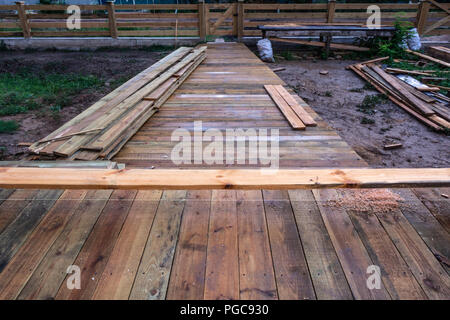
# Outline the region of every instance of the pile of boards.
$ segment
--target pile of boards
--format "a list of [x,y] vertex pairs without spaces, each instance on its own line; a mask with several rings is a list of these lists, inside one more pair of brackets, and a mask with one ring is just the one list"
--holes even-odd
[[439,93],[434,89],[425,85],[413,86],[390,73],[398,73],[398,70],[388,68],[385,70],[377,63],[389,58],[385,57],[349,66],[349,68],[371,84],[379,91],[404,110],[428,126],[438,131],[450,129],[450,109],[448,104],[450,100],[449,98]]
[[293,129],[302,130],[306,129],[306,126],[317,126],[317,124],[314,120],[284,87],[280,85],[265,85],[264,87],[280,110],[286,118],[290,124]]
[[181,47],[125,83],[107,95],[67,123],[46,137],[32,144],[29,148],[30,152],[38,154],[40,159],[96,160],[101,159],[111,159],[139,129],[161,106],[206,57],[206,46],[195,48]]

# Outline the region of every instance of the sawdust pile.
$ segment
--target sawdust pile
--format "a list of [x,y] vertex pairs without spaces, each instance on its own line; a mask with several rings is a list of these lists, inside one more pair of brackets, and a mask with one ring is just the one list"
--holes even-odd
[[355,190],[349,190],[341,191],[341,197],[337,200],[333,200],[329,201],[328,205],[341,207],[351,211],[374,213],[387,213],[395,211],[399,208],[399,202],[404,200],[402,197],[387,189],[359,189]]

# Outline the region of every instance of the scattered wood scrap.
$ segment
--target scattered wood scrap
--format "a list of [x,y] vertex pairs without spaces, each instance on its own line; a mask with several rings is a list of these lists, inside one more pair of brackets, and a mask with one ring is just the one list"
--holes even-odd
[[[311,46],[318,47],[325,47],[326,43],[318,41],[307,41],[294,39],[282,38],[270,37],[269,40],[281,42],[298,44]],[[355,46],[356,45],[352,45],[337,43],[330,43],[330,48],[333,49],[348,50],[353,51],[366,52],[370,51],[370,48]]]
[[316,126],[317,124],[314,120],[294,98],[290,94],[283,86],[279,85],[264,85],[265,88],[275,103],[279,108],[288,121],[294,129],[303,130],[308,126]]
[[46,137],[32,144],[29,148],[30,152],[49,159],[87,160],[111,159],[122,147],[161,106],[206,57],[206,47],[200,47],[196,49],[181,47],[128,81],[94,104],[82,113]]
[[409,49],[406,49],[407,52],[422,58],[438,64],[442,65],[446,67],[450,67],[450,63],[446,62],[436,58],[434,58],[430,56],[417,52],[413,51]]
[[438,59],[440,59],[447,62],[450,62],[450,49],[442,46],[433,46],[428,49],[429,54],[434,57]]
[[286,69],[285,67],[281,67],[277,68],[271,69],[273,72],[277,72],[282,71]]
[[392,101],[404,110],[425,124],[436,130],[450,129],[450,111],[447,104],[443,104],[437,99],[437,95],[428,95],[409,84],[390,74],[383,70],[379,64],[367,63],[360,63],[350,66],[350,69],[374,86],[380,92],[388,97]]
[[394,144],[389,144],[384,146],[384,149],[387,150],[397,149],[402,147],[402,144],[400,143],[392,143]]

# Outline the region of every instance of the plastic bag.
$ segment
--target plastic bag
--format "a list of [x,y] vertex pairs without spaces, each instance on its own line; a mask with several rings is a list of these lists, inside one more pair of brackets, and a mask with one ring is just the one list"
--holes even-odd
[[270,40],[268,39],[262,39],[257,42],[257,46],[261,60],[267,62],[274,62],[273,53],[273,52]]
[[410,30],[410,36],[407,41],[409,48],[414,51],[417,51],[421,49],[421,42],[420,37],[418,33],[416,28],[414,28]]

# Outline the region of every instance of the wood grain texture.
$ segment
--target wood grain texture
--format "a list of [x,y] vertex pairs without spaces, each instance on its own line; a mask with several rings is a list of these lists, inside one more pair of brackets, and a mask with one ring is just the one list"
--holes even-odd
[[335,190],[313,190],[313,193],[319,207],[324,222],[342,266],[353,295],[355,299],[372,300],[379,299],[386,300],[391,298],[382,282],[379,289],[370,290],[367,286],[366,282],[368,277],[367,270],[368,267],[374,265],[349,217],[343,208],[332,204],[337,200],[337,194]]
[[208,243],[208,235],[211,204],[211,191],[207,190],[203,191],[189,191],[187,194],[187,199],[181,223],[179,239],[176,251],[167,294],[167,299],[172,300],[199,300],[203,299],[205,284],[206,258]]
[[79,267],[81,271],[81,288],[78,290],[71,290],[63,282],[55,298],[59,300],[90,299],[92,296],[104,270],[110,255],[113,249],[120,231],[122,227],[135,197],[136,191],[117,190],[113,192],[103,211],[73,264]]
[[67,190],[61,196],[41,221],[5,268],[0,275],[0,299],[15,299],[18,295],[39,264],[41,260],[45,255],[47,251],[59,235],[75,211],[86,194],[86,191],[80,190]]
[[17,299],[54,299],[66,276],[66,271],[68,266],[72,265],[106,204],[112,192],[109,190],[94,190],[88,192],[78,208],[62,232],[48,251],[40,264],[26,284]]
[[162,196],[147,242],[130,296],[130,299],[137,300],[158,300],[165,299],[174,255],[178,237],[182,214],[185,204],[186,191],[165,191]]
[[0,233],[7,227],[28,204],[37,194],[38,190],[17,190],[7,189],[14,192],[0,205]]
[[310,273],[317,299],[332,300],[349,300],[354,299],[337,256],[329,235],[322,220],[319,209],[311,191],[307,190],[289,190],[289,196],[307,261]]
[[204,299],[213,300],[235,300],[239,299],[239,263],[237,258],[239,253],[238,248],[238,233],[236,201],[236,192],[227,190],[212,190],[211,209],[208,242]]
[[307,263],[304,254],[303,249],[294,218],[287,191],[268,190],[264,190],[263,194],[271,247],[279,299],[286,300],[295,300],[316,299]]
[[278,298],[277,289],[268,234],[267,225],[262,194],[260,190],[250,191],[236,191],[237,208],[239,246],[240,300],[269,300]]
[[139,191],[134,200],[118,238],[101,278],[93,295],[93,299],[106,300],[125,300],[129,297],[145,246],[162,193],[161,191],[156,190],[154,191]]

